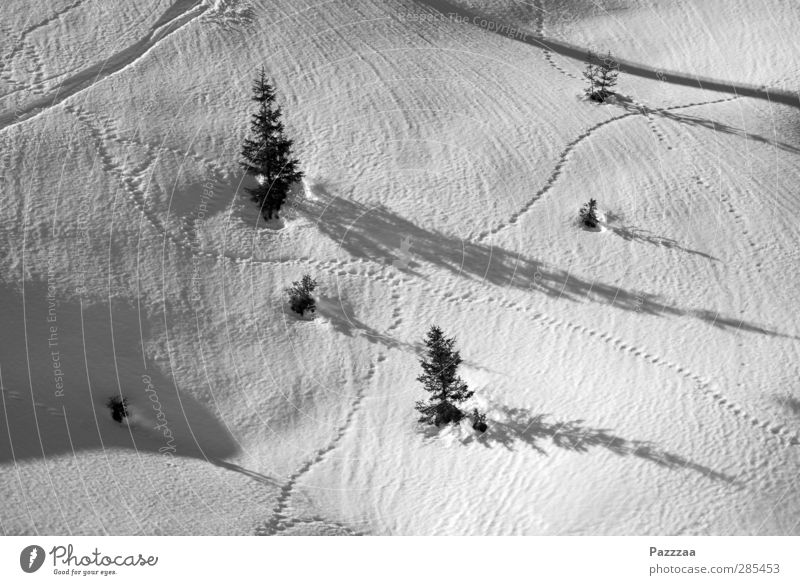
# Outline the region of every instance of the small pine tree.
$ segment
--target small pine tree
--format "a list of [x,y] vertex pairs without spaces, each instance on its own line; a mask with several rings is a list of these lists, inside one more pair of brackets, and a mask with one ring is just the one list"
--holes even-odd
[[290,307],[293,312],[303,315],[307,312],[314,313],[316,309],[315,299],[311,296],[317,285],[317,281],[313,279],[307,274],[302,277],[300,281],[294,281],[291,287],[285,289],[289,296]]
[[129,417],[127,397],[113,396],[107,400],[106,405],[111,411],[112,417],[115,421],[121,423],[123,419]]
[[587,55],[587,61],[585,70],[583,72],[583,76],[587,81],[588,85],[585,91],[586,95],[591,99],[595,99],[597,85],[600,75],[598,66],[593,64],[591,61],[593,58],[592,52]]
[[603,100],[612,94],[612,89],[616,86],[619,73],[619,65],[609,51],[603,59],[600,66],[600,80],[599,89],[603,96]]
[[464,417],[464,413],[456,405],[469,399],[474,394],[457,374],[457,370],[462,360],[458,351],[454,350],[455,338],[446,338],[440,328],[432,326],[425,339],[427,350],[425,359],[419,361],[424,372],[417,379],[430,395],[429,401],[417,401],[415,409],[421,413],[418,421],[439,426],[443,424],[457,423]]
[[246,189],[254,201],[260,204],[262,214],[266,220],[278,217],[278,212],[285,201],[291,185],[302,178],[303,174],[299,169],[299,161],[292,156],[292,141],[284,135],[284,129],[281,119],[281,108],[275,104],[275,90],[268,82],[263,66],[260,75],[253,83],[253,100],[258,104],[257,111],[251,116],[250,135],[243,142],[241,155],[242,159],[241,165],[247,173],[256,177],[259,185]]
[[599,225],[599,220],[596,209],[597,207],[597,203],[595,199],[591,198],[588,203],[584,204],[579,211],[579,215],[582,223],[586,226],[591,228],[595,228]]
[[473,423],[472,428],[482,433],[488,429],[488,425],[486,423],[486,414],[480,412],[477,408],[473,408],[472,415],[471,415]]
[[619,64],[613,58],[609,51],[603,59],[599,58],[590,51],[587,55],[587,63],[583,75],[588,83],[585,93],[591,99],[598,102],[604,102],[608,97],[612,95],[612,89],[616,86],[619,73]]

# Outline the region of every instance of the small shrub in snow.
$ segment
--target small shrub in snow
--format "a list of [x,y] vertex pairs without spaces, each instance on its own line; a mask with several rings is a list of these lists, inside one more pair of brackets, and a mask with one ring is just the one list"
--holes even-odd
[[316,304],[312,294],[317,286],[317,282],[310,277],[312,276],[305,274],[300,281],[294,281],[291,287],[286,289],[289,299],[290,307],[292,311],[302,316],[307,312],[314,313],[316,309]]
[[417,401],[415,408],[421,414],[419,422],[440,426],[461,421],[465,415],[456,405],[469,399],[474,394],[457,374],[457,370],[462,360],[458,351],[454,349],[455,339],[445,337],[440,328],[432,326],[425,339],[427,349],[425,358],[420,361],[423,372],[417,379],[430,395],[429,401]]
[[118,396],[112,396],[107,400],[106,405],[111,411],[112,418],[117,422],[121,422],[129,416],[127,398]]
[[473,424],[472,423],[472,428],[482,433],[488,429],[488,425],[486,423],[486,414],[481,412],[476,408],[474,408],[471,416]]
[[581,223],[587,227],[594,228],[598,227],[599,221],[596,210],[597,204],[596,200],[592,198],[585,205],[580,208],[579,213]]
[[619,72],[619,65],[613,58],[610,52],[604,58],[599,58],[590,52],[587,56],[587,63],[583,75],[588,83],[585,93],[592,100],[602,103],[613,93],[612,88],[616,85]]

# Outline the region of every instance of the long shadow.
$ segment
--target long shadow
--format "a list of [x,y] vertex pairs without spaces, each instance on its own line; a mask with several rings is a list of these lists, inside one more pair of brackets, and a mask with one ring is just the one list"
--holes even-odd
[[[548,455],[539,443],[547,439],[555,447],[575,452],[585,453],[594,448],[605,449],[619,456],[633,456],[665,468],[679,470],[683,469],[698,473],[713,480],[736,485],[740,485],[736,478],[660,448],[652,442],[626,439],[606,429],[588,426],[581,420],[550,422],[544,414],[533,415],[526,409],[507,407],[501,407],[497,420],[488,420],[488,430],[483,434],[471,433],[461,440],[465,444],[476,443],[488,448],[498,445],[512,451],[520,444],[527,445],[543,455]],[[420,432],[427,438],[435,436],[440,431],[436,427],[426,426],[420,428]]]
[[613,98],[608,102],[618,105],[628,112],[636,112],[646,115],[655,115],[677,123],[706,128],[710,130],[744,138],[780,149],[793,154],[800,154],[800,148],[790,144],[745,131],[745,130],[706,118],[679,113],[673,110],[652,108],[636,103],[629,97],[618,94],[614,94]]
[[[752,85],[709,78],[672,71],[662,70],[628,60],[618,59],[615,55],[615,59],[620,65],[621,71],[625,74],[672,84],[760,99],[800,108],[800,95],[796,92],[790,92],[778,89],[769,89]],[[550,50],[555,53],[581,61],[587,61],[588,49],[568,43],[521,30],[518,25],[498,19],[486,14],[460,6],[446,0],[416,0],[420,4],[446,15],[456,15],[485,30],[533,46]]]
[[[0,378],[2,385],[0,404],[0,464],[23,460],[77,454],[82,451],[126,450],[208,460],[229,458],[240,452],[237,443],[216,416],[189,394],[179,390],[173,381],[148,362],[142,351],[142,340],[148,338],[145,315],[141,322],[137,308],[123,301],[91,304],[40,283],[25,282],[24,293],[1,285],[3,341],[0,345]],[[106,404],[109,397],[127,397],[130,417],[122,422],[114,421]]]
[[[316,196],[314,200],[304,200],[299,205],[299,209],[317,224],[318,229],[353,257],[367,258],[381,264],[393,264],[399,270],[412,274],[421,261],[445,269],[456,275],[497,286],[542,293],[555,298],[578,302],[587,301],[606,304],[618,309],[660,316],[683,316],[695,318],[721,329],[731,329],[772,336],[796,338],[758,324],[723,315],[710,309],[684,309],[670,304],[655,294],[625,289],[619,286],[587,279],[508,250],[471,242],[422,228],[380,205],[368,207],[342,198],[330,196],[320,184],[310,188]],[[411,243],[408,262],[396,263],[404,241]]]
[[682,246],[674,239],[655,235],[650,231],[619,223],[623,218],[619,216],[607,213],[605,227],[621,238],[627,241],[678,250],[685,253],[702,257],[714,261],[719,261],[719,259],[709,254]]
[[277,488],[281,488],[282,484],[273,478],[226,461],[215,459],[211,459],[208,461],[217,466],[244,475],[254,480]]
[[[343,299],[336,299],[321,295],[316,308],[317,314],[328,321],[336,332],[352,338],[362,337],[373,343],[380,344],[389,349],[398,349],[417,354],[420,358],[425,355],[426,349],[422,342],[410,343],[402,341],[392,336],[384,334],[355,317],[352,305]],[[493,370],[467,359],[462,359],[464,365],[481,371],[495,373]]]
[[378,343],[390,349],[402,349],[420,353],[422,349],[420,345],[409,344],[382,333],[355,317],[353,308],[346,300],[330,298],[322,295],[317,303],[316,311],[318,315],[327,320],[336,332],[351,337],[363,337],[373,343]]

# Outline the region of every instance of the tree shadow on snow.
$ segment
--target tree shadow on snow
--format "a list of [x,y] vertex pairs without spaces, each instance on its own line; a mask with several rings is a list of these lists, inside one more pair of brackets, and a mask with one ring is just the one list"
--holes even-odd
[[211,459],[208,461],[217,466],[244,475],[258,482],[278,488],[282,488],[283,486],[278,480],[260,473],[242,467],[236,464],[230,462],[217,459]]
[[422,352],[422,344],[411,344],[403,342],[395,338],[381,333],[377,330],[355,317],[354,309],[348,301],[338,298],[332,298],[322,295],[317,302],[316,313],[328,322],[335,331],[349,337],[363,337],[373,343],[378,343],[390,349],[401,349]]
[[618,94],[614,94],[614,99],[608,103],[616,103],[626,111],[640,113],[649,117],[653,115],[682,124],[709,129],[713,131],[740,137],[780,149],[793,154],[800,154],[800,148],[787,143],[761,136],[727,124],[709,119],[668,110],[664,109],[653,109],[633,102],[631,98]]
[[[352,338],[362,337],[373,343],[380,344],[389,349],[396,349],[417,354],[421,358],[426,355],[426,348],[422,342],[412,343],[405,342],[383,333],[361,321],[354,316],[354,309],[350,303],[340,298],[333,298],[321,295],[317,303],[316,311],[319,316],[327,321],[336,332]],[[485,372],[496,373],[492,370],[467,359],[462,360],[463,365]]]
[[[625,439],[606,429],[593,427],[585,425],[583,420],[573,420],[557,422],[549,422],[544,414],[533,415],[526,409],[507,407],[500,407],[499,415],[487,421],[488,429],[485,433],[470,433],[460,441],[464,444],[476,443],[488,448],[500,446],[512,451],[520,444],[529,446],[542,455],[548,454],[539,443],[548,441],[557,448],[575,452],[585,453],[593,449],[604,449],[622,457],[632,456],[665,468],[679,470],[683,469],[698,473],[713,480],[735,485],[740,485],[735,477],[722,473],[660,448],[652,442]],[[440,430],[435,427],[427,426],[420,430],[427,439],[436,436]]]
[[[147,315],[139,313],[135,305],[116,299],[90,304],[55,288],[50,298],[45,284],[25,282],[23,292],[0,286],[0,296],[4,309],[4,343],[0,345],[0,380],[3,386],[0,406],[0,463],[74,455],[81,451],[109,451],[126,450],[202,459],[221,465],[221,460],[239,453],[238,445],[221,421],[191,395],[177,388],[174,381],[150,363],[142,347],[142,340],[148,340]],[[118,396],[127,397],[130,416],[120,422],[113,420],[105,401]]]
[[654,235],[651,231],[619,223],[622,219],[622,217],[607,212],[605,227],[621,238],[627,241],[678,250],[685,253],[702,257],[712,261],[719,261],[719,259],[709,254],[682,246],[675,239]]
[[[300,210],[316,223],[317,228],[353,257],[366,258],[380,264],[391,264],[400,271],[415,275],[414,269],[421,261],[449,271],[454,275],[500,287],[543,293],[551,297],[577,302],[586,301],[606,304],[618,309],[660,316],[693,317],[721,329],[729,329],[780,337],[797,338],[760,325],[721,314],[710,309],[682,309],[650,293],[631,290],[595,280],[587,280],[571,273],[499,247],[480,244],[423,229],[381,205],[367,206],[328,194],[323,186],[315,185],[311,189],[315,197],[300,204]],[[411,243],[406,255],[410,262],[397,262],[398,256],[404,254],[399,245],[404,240]]]
[[[785,104],[795,108],[800,107],[800,94],[790,91],[716,79],[673,71],[665,71],[654,67],[624,59],[615,57],[620,66],[621,73],[670,84],[761,99],[771,102]],[[464,20],[491,33],[583,62],[587,59],[589,49],[520,29],[515,23],[505,22],[489,15],[446,0],[416,0],[418,4],[428,7],[445,15],[458,15]],[[602,56],[595,56],[592,61],[596,64],[602,62]]]

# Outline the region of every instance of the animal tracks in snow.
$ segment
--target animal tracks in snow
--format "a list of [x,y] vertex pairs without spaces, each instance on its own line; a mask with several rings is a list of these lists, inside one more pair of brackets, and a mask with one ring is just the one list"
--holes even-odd
[[[550,191],[560,177],[565,166],[578,146],[603,128],[617,122],[642,114],[640,111],[629,111],[623,114],[607,119],[588,128],[567,144],[558,156],[557,161],[550,175],[545,181],[544,185],[525,203],[505,221],[490,229],[480,233],[475,237],[476,241],[481,242],[516,224],[523,215],[527,214],[542,197]],[[678,105],[651,111],[670,111],[705,105],[709,105],[733,100],[738,98],[734,96],[715,100]]]
[[373,380],[376,370],[376,366],[373,362],[359,387],[342,424],[338,427],[329,443],[316,451],[293,473],[281,487],[276,505],[273,509],[272,516],[265,525],[256,530],[256,535],[274,535],[298,524],[314,521],[324,521],[318,518],[306,519],[302,520],[294,518],[289,512],[291,498],[299,480],[311,470],[315,465],[324,461],[327,455],[338,447],[341,441],[347,433],[361,408],[366,394],[365,388]]
[[489,298],[479,299],[465,295],[443,295],[443,298],[452,302],[468,302],[479,304],[490,302],[523,314],[533,321],[554,329],[558,328],[599,340],[618,351],[624,352],[650,364],[668,369],[692,383],[696,389],[712,400],[720,407],[749,424],[766,431],[784,446],[800,444],[800,439],[797,434],[787,429],[781,424],[763,420],[749,413],[740,405],[736,403],[714,388],[710,380],[693,372],[687,367],[659,356],[611,334],[565,320],[551,317],[540,312],[536,312],[528,306],[517,302]]

